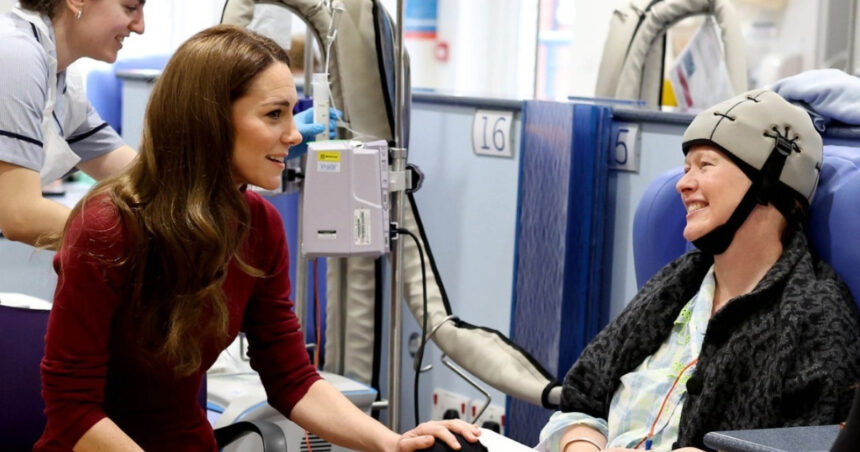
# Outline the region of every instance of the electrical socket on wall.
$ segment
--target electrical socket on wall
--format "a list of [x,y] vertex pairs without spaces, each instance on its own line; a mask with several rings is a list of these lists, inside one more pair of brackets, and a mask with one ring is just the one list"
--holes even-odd
[[505,436],[506,428],[506,420],[504,408],[500,405],[490,404],[487,408],[481,415],[479,419],[475,419],[475,417],[483,406],[485,402],[484,400],[470,400],[468,409],[469,421],[481,427],[496,431]]
[[457,418],[469,422],[471,418],[468,415],[468,409],[469,401],[467,397],[459,394],[438,388],[434,390],[432,397],[432,405],[431,416],[432,420],[440,420],[448,418]]

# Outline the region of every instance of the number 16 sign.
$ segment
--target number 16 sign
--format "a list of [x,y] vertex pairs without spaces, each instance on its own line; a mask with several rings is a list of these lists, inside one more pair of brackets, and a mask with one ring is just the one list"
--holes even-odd
[[473,120],[472,141],[473,151],[477,154],[498,157],[513,157],[511,132],[513,119],[513,111],[487,110],[477,110]]

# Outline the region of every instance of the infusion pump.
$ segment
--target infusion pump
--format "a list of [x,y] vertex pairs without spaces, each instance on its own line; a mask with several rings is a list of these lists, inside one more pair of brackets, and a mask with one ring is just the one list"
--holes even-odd
[[367,142],[356,140],[336,140],[309,142],[303,192],[301,252],[308,258],[324,256],[380,256],[388,253],[390,239],[389,204],[388,144],[382,140]]

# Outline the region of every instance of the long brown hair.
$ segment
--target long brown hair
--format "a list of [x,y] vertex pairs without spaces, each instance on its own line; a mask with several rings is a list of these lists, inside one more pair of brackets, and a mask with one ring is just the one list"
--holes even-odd
[[61,0],[19,0],[21,6],[25,9],[41,13],[53,19],[61,4]]
[[272,40],[234,26],[216,26],[195,34],[179,48],[168,63],[153,89],[147,109],[138,159],[125,172],[97,186],[86,199],[106,193],[116,206],[127,236],[132,244],[128,258],[111,265],[128,265],[130,280],[127,288],[142,351],[169,360],[177,375],[189,375],[201,366],[200,345],[204,339],[213,338],[225,346],[230,315],[222,286],[229,261],[234,258],[242,271],[260,277],[260,272],[242,261],[238,253],[249,229],[250,214],[243,196],[232,176],[231,165],[234,137],[231,109],[233,102],[244,95],[255,77],[276,62],[289,63],[285,51]]

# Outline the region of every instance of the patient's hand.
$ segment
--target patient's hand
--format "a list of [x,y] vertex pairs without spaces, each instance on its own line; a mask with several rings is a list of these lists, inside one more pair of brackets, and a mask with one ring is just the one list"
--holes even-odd
[[430,447],[438,439],[444,442],[454,450],[459,450],[461,447],[452,432],[460,434],[465,439],[471,443],[476,442],[481,432],[479,427],[460,420],[447,420],[443,421],[433,421],[420,424],[415,428],[403,434],[398,442],[396,452],[410,452]]

